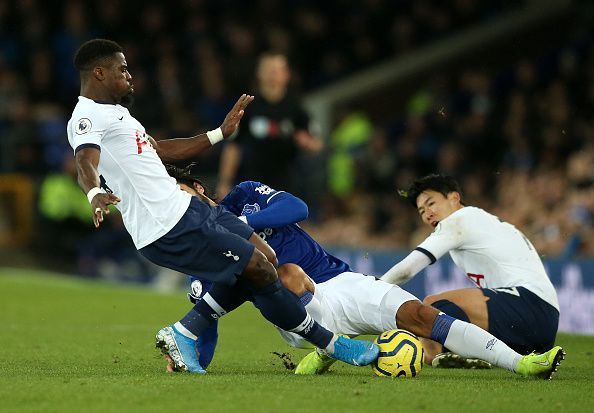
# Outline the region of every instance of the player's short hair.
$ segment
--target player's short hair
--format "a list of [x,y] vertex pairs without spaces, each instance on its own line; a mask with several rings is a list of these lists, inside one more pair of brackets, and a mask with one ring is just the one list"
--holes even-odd
[[205,189],[205,195],[214,200],[215,200],[214,196],[211,196],[209,187],[199,178],[196,169],[197,163],[193,162],[184,167],[171,164],[165,164],[166,169],[169,175],[176,179],[178,183],[182,183],[192,188],[195,182],[199,184]]
[[432,190],[440,193],[445,196],[453,192],[458,192],[462,197],[462,193],[459,184],[452,176],[440,174],[430,174],[414,181],[406,191],[399,191],[400,195],[405,198],[416,208],[417,206],[416,202],[419,195],[426,190]]
[[82,44],[76,53],[74,59],[74,66],[80,71],[84,71],[91,70],[99,64],[106,64],[108,59],[112,58],[114,54],[123,52],[122,47],[117,43],[113,41],[105,39],[92,39]]

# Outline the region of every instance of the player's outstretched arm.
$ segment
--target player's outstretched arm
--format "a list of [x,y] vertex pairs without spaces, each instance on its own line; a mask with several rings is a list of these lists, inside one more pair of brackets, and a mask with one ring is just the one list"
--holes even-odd
[[419,251],[415,250],[410,253],[410,254],[387,271],[381,278],[381,280],[390,283],[397,285],[403,284],[411,279],[419,272],[427,266],[431,264],[431,260],[426,255]]
[[163,162],[172,162],[181,161],[193,158],[210,147],[233,134],[238,128],[246,107],[253,101],[254,97],[250,95],[243,94],[228,113],[220,127],[215,130],[189,138],[181,138],[161,140],[157,143],[152,142],[159,156]]
[[300,222],[307,219],[309,213],[307,204],[299,198],[287,192],[280,192],[266,203],[266,207],[246,217],[248,225],[257,230],[269,227],[273,229]]
[[115,194],[101,192],[100,187],[100,180],[98,170],[97,171],[100,155],[100,150],[93,147],[89,147],[78,150],[76,154],[75,159],[79,185],[89,199],[93,212],[93,220],[95,227],[98,227],[103,220],[103,213],[109,214],[109,205],[114,205],[121,201]]

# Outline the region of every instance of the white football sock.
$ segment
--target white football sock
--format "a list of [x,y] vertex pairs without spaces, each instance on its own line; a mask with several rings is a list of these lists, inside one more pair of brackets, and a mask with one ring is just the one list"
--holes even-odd
[[[326,328],[324,321],[324,313],[323,308],[321,302],[318,297],[318,294],[314,293],[309,303],[304,306],[309,315],[315,320],[322,326]],[[338,336],[335,334],[329,344],[324,350],[322,354],[326,352],[332,354],[334,351],[334,344]]]
[[445,341],[444,346],[453,352],[463,357],[481,359],[499,367],[515,372],[515,368],[522,356],[513,350],[503,342],[486,331],[475,325],[459,320],[455,320],[451,326]]
[[323,310],[322,305],[319,299],[318,299],[314,293],[309,303],[304,306],[306,310],[311,316],[315,320],[321,325],[326,328],[323,317]]

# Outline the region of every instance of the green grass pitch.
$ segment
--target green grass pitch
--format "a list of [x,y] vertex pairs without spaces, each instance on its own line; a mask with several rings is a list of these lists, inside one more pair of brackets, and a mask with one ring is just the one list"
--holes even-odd
[[594,337],[560,334],[557,341],[567,350],[567,358],[551,382],[523,379],[501,369],[484,371],[437,370],[426,366],[418,378],[412,379],[392,379],[375,377],[369,367],[355,367],[336,364],[331,373],[323,376],[303,377],[293,375],[272,352],[288,352],[294,362],[307,352],[289,348],[249,304],[225,317],[221,325],[218,351],[207,375],[165,374],[165,363],[154,348],[154,334],[160,327],[178,319],[190,307],[183,293],[171,295],[159,294],[142,288],[117,286],[29,271],[0,269],[0,412],[271,412],[466,412],[569,412],[592,411],[594,404]]

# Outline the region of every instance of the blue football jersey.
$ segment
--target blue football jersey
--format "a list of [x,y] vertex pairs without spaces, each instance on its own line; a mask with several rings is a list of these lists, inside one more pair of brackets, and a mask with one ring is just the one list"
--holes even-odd
[[248,223],[271,247],[276,253],[279,264],[292,263],[299,265],[316,283],[324,282],[344,272],[352,271],[348,264],[328,253],[296,223],[307,217],[307,206],[298,198],[284,191],[277,191],[262,183],[251,181],[244,181],[237,186],[219,203],[235,215],[243,215],[247,217]]

